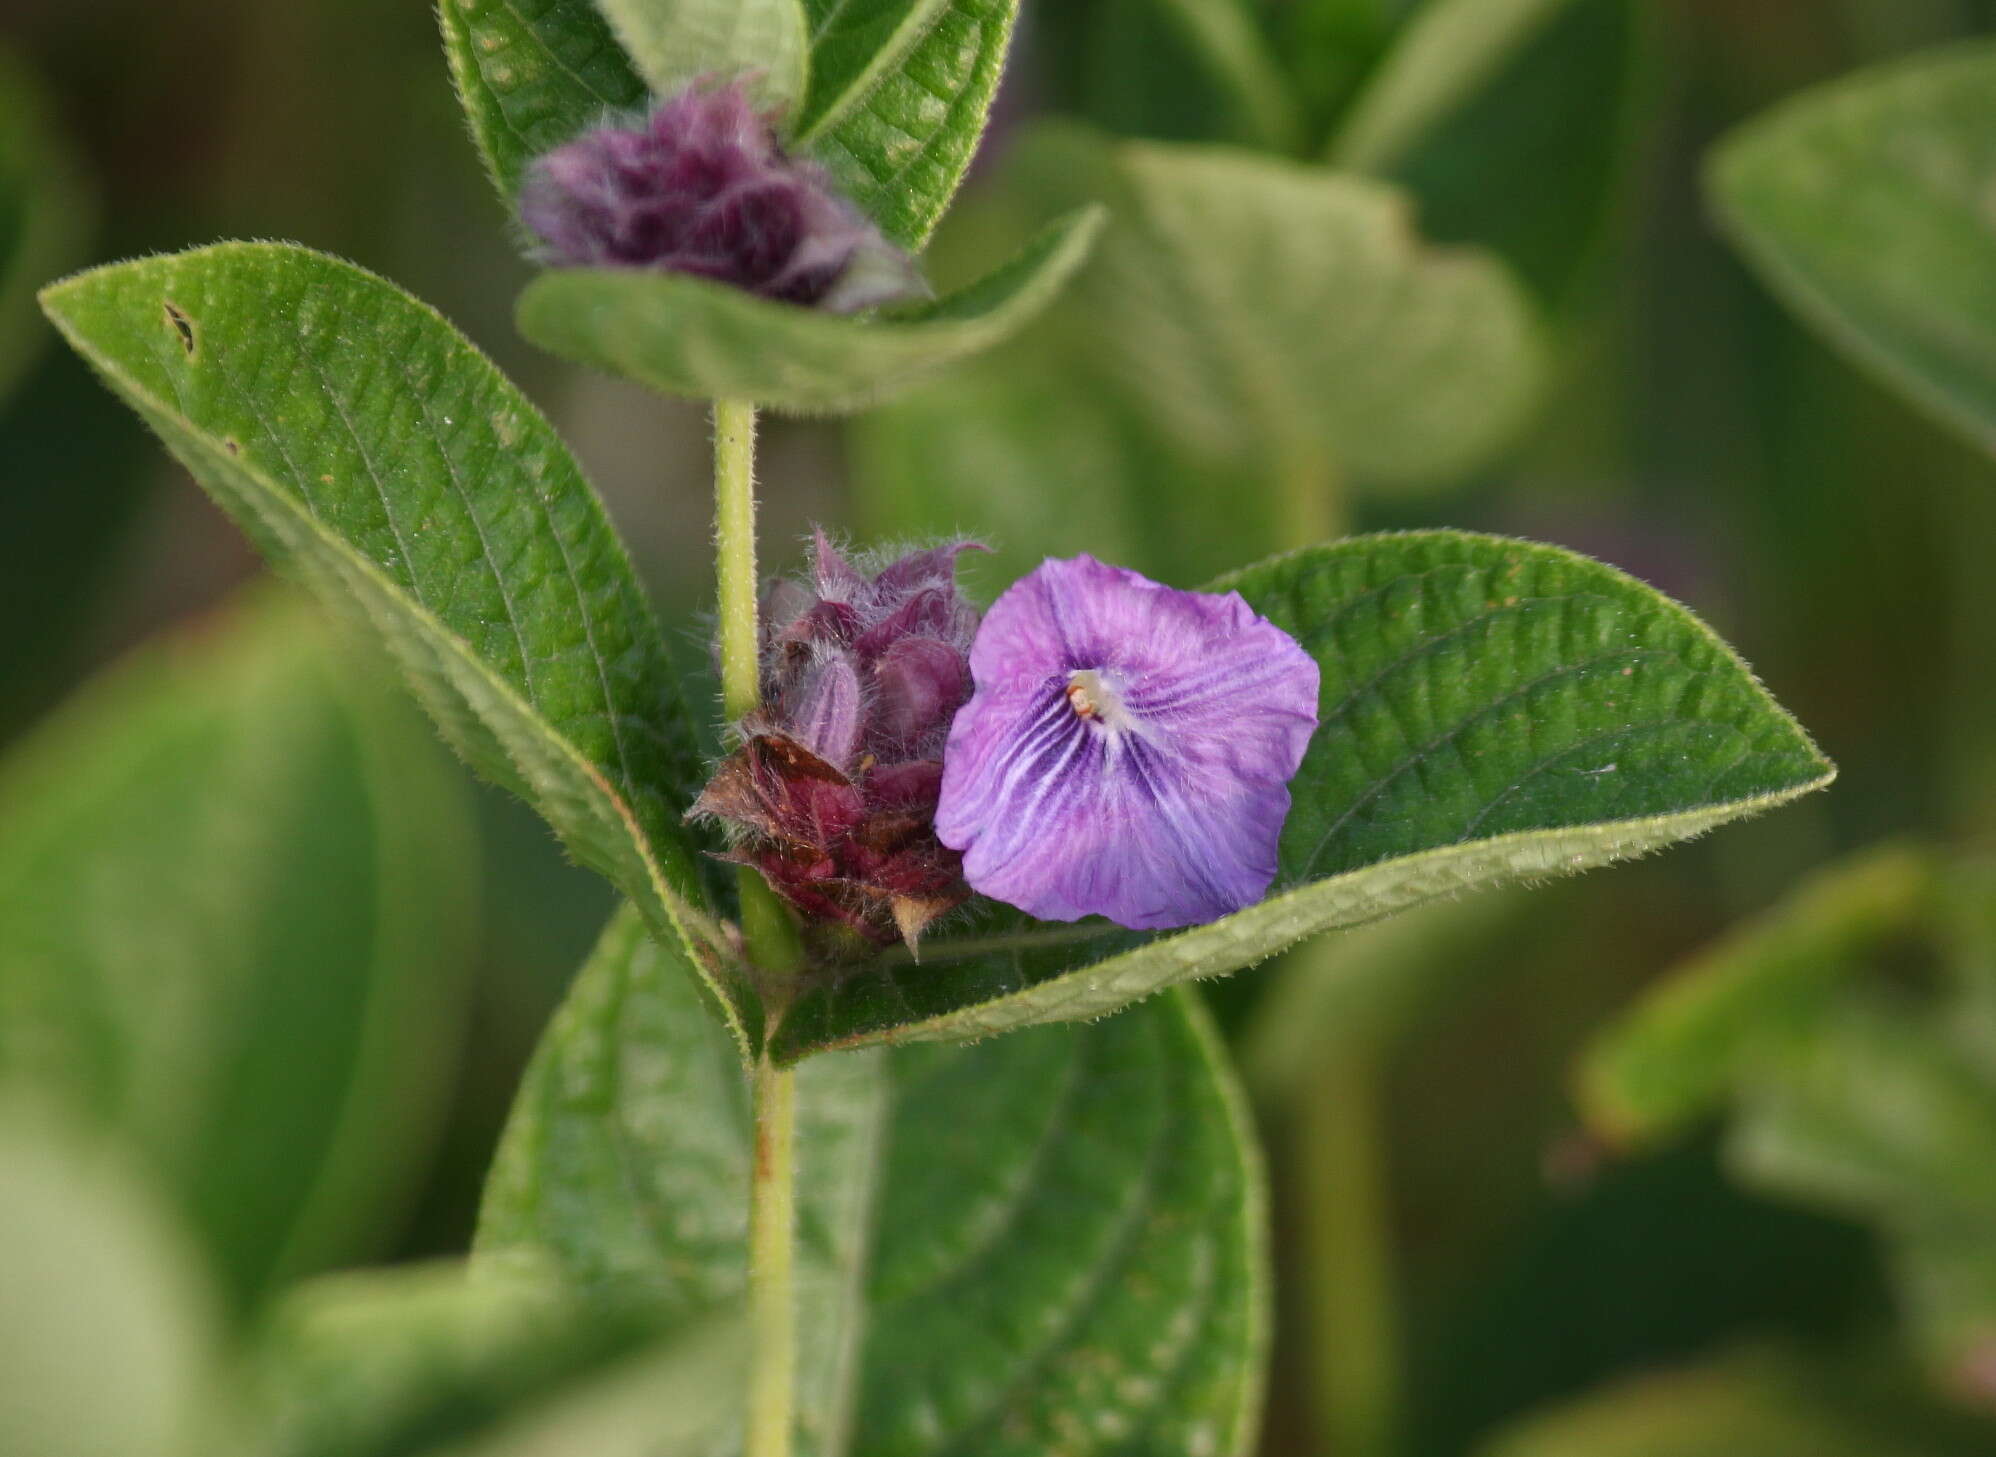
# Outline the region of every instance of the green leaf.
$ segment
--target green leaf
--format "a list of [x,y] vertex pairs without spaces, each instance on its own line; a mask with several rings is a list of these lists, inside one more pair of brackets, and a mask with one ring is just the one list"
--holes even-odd
[[1620,572],[1557,548],[1465,533],[1429,532],[1359,538],[1292,553],[1220,580],[1214,590],[1235,590],[1312,652],[1322,669],[1321,725],[1295,781],[1277,880],[1265,902],[1208,925],[1152,939],[1083,925],[1050,929],[999,917],[992,936],[925,943],[919,966],[895,953],[802,992],[771,1042],[779,1058],[868,1042],[968,1038],[1047,1021],[1099,1016],[1173,983],[1247,966],[1307,936],[1472,888],[1584,869],[1652,850],[1826,785],[1834,773],[1797,724],[1768,697],[1737,657],[1692,614]]
[[352,661],[303,611],[243,608],[193,642],[147,648],[73,702],[0,766],[0,1075],[54,1092],[131,1140],[188,1212],[237,1298],[247,1303],[285,1279],[367,1252],[412,1196],[451,1095],[450,1072],[463,1031],[476,854],[459,777],[406,706],[378,685],[379,666]]
[[453,78],[476,143],[500,196],[510,209],[526,163],[601,120],[606,113],[642,108],[649,91],[591,0],[439,0],[439,21]]
[[[1252,1441],[1264,1336],[1260,1183],[1243,1110],[1211,1030],[1191,998],[1181,995],[1109,1021],[962,1047],[881,1050],[817,1059],[798,1073],[799,1451],[807,1457],[1068,1452],[1242,1453]],[[478,1234],[478,1259],[497,1267],[549,1261],[583,1287],[652,1297],[669,1311],[727,1298],[741,1289],[750,1146],[746,1087],[722,1036],[692,1011],[684,969],[625,910],[612,923],[535,1058],[496,1159]]]
[[1889,1006],[1859,1004],[1838,1008],[1810,1032],[1750,1069],[1729,1147],[1733,1164],[1752,1183],[1778,1193],[1855,1213],[1897,1228],[1947,1226],[1986,1229],[1996,1214],[1996,1166],[1987,1155],[1996,1145],[1996,1084],[1928,1021]]
[[299,1288],[274,1312],[253,1353],[251,1388],[256,1398],[249,1450],[261,1457],[398,1457],[419,1452],[487,1457],[505,1453],[587,1452],[594,1457],[708,1457],[716,1428],[735,1415],[743,1354],[735,1325],[710,1319],[662,1338],[628,1306],[582,1302],[542,1273],[519,1269],[473,1276],[455,1262],[330,1276]]
[[94,210],[80,181],[76,159],[54,126],[50,102],[22,64],[0,50],[0,398],[4,398],[21,377],[45,336],[34,306],[34,291],[81,255]]
[[1416,235],[1406,195],[1388,185],[1226,148],[1109,141],[1075,129],[1048,127],[1020,149],[1015,176],[1020,193],[1042,208],[1079,196],[1106,200],[1116,223],[1056,314],[1070,350],[1126,392],[1161,439],[1201,461],[1246,463],[1261,476],[1307,486],[1313,475],[1345,471],[1380,480],[1434,480],[1473,468],[1503,446],[1524,422],[1538,393],[1543,363],[1536,322],[1520,287],[1496,259],[1469,249],[1431,249]]
[[1176,24],[1192,50],[1219,81],[1241,115],[1247,135],[1242,138],[1266,150],[1286,153],[1302,141],[1303,123],[1300,106],[1253,13],[1243,0],[1152,0],[1168,24]]
[[1879,945],[1909,932],[1931,907],[1937,885],[1932,857],[1912,847],[1888,844],[1821,872],[1769,911],[1739,927],[1670,976],[1587,1048],[1577,1072],[1578,1103],[1593,1129],[1619,1145],[1650,1142],[1720,1108],[1755,1057],[1811,1029],[1839,989]]
[[[888,238],[910,250],[919,250],[946,209],[976,151],[1003,69],[1019,0],[805,0],[812,10],[815,64],[827,68],[823,82],[816,76],[796,140],[831,170],[845,194],[873,218]],[[875,34],[883,16],[895,25],[875,57],[854,67],[856,37]],[[926,27],[919,40],[908,46],[911,31]]]
[[1453,109],[1465,103],[1538,30],[1547,25],[1570,0],[1431,0],[1408,26],[1350,110],[1327,152],[1334,165],[1358,171],[1384,171],[1409,151]]
[[1890,1260],[1903,1318],[1910,1324],[1916,1351],[1940,1384],[1987,1410],[1990,1400],[1987,1381],[1990,1360],[1996,1357],[1996,1258],[1992,1258],[1986,1219],[1976,1223],[1904,1233],[1892,1241]]
[[1806,92],[1739,130],[1716,150],[1709,173],[1710,189],[1727,229],[1774,289],[1829,339],[1924,408],[1989,450],[1996,450],[1996,269],[1989,265],[1996,232],[1988,200],[1996,184],[1996,44],[1977,42],[1872,70]]
[[215,1310],[193,1253],[146,1186],[109,1150],[27,1104],[15,1100],[0,1110],[0,1165],[7,1183],[0,1207],[0,1426],[8,1451],[36,1457],[169,1457],[199,1449],[191,1441],[202,1422],[217,1352]]
[[731,970],[706,912],[695,846],[679,821],[701,774],[689,720],[658,630],[627,557],[592,490],[542,415],[439,316],[383,280],[326,256],[286,245],[225,244],[96,270],[45,289],[42,304],[67,338],[270,555],[327,599],[365,620],[393,650],[446,737],[479,771],[532,803],[576,856],[635,899],[659,934],[699,938],[698,965],[746,1048],[759,1037],[759,1003]]
[[685,275],[612,270],[561,270],[542,274],[521,296],[517,321],[525,336],[556,354],[617,373],[662,391],[700,398],[743,398],[780,409],[814,413],[856,409],[1005,338],[1042,310],[1084,259],[1099,226],[1099,214],[1085,209],[1050,226],[1009,263],[967,288],[915,310],[872,319],[844,317],[759,298],[738,289]]
[[797,104],[806,94],[808,41],[806,18],[801,0],[595,0],[625,49],[656,95],[671,97],[702,78],[743,78],[762,109],[785,109]]

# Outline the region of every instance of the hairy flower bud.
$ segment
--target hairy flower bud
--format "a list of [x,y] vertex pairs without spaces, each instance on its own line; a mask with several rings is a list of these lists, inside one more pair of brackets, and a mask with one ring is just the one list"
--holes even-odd
[[641,125],[598,127],[540,157],[529,167],[520,191],[520,220],[542,242],[545,261],[562,266],[629,267],[681,272],[721,282],[770,298],[844,313],[925,293],[912,261],[836,191],[823,168],[785,155],[767,119],[756,112],[739,83],[723,86],[697,85],[659,105]]
[[955,586],[955,558],[971,544],[959,543],[900,555],[869,575],[818,533],[809,580],[785,580],[766,593],[762,610],[761,708],[740,725],[741,748],[724,760],[692,811],[729,825],[735,839],[733,858],[756,868],[817,927],[843,928],[876,945],[916,941],[927,924],[968,897],[959,855],[936,840],[933,821],[942,778],[941,756],[952,719],[971,691],[968,655],[979,617]]

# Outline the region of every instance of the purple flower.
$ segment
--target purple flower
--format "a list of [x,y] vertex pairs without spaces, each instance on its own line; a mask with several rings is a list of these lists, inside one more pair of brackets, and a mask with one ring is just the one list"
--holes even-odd
[[823,168],[785,155],[767,118],[757,114],[739,83],[720,87],[697,85],[658,106],[640,127],[601,126],[540,157],[528,168],[519,199],[521,221],[542,242],[545,261],[562,266],[630,267],[682,272],[722,282],[770,298],[844,313],[926,293],[912,262],[834,188]]
[[757,867],[774,888],[803,913],[822,952],[915,941],[930,922],[968,898],[959,856],[934,837],[934,812],[943,773],[942,752],[952,718],[971,690],[967,657],[979,619],[955,585],[955,561],[969,542],[907,553],[869,572],[846,558],[819,532],[809,580],[779,582],[762,605],[762,708],[739,725],[742,747],[722,762],[691,813],[722,820],[734,832],[734,859]]
[[1262,897],[1277,871],[1277,840],[1291,803],[1288,789],[1317,723],[1318,665],[1288,634],[1255,613],[1240,596],[1178,591],[1086,556],[1046,562],[1002,595],[987,613],[969,657],[976,691],[950,730],[935,828],[942,843],[963,851],[965,875],[973,889],[1051,921],[1100,914],[1131,928],[1152,929],[1208,922]]

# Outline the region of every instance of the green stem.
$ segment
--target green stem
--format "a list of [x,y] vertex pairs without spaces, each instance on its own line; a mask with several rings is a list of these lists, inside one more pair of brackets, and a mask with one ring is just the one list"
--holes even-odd
[[794,1070],[777,1067],[765,1057],[758,1065],[754,1081],[754,1154],[749,1224],[749,1312],[753,1350],[744,1457],[789,1457],[792,1447],[796,1337],[794,1286]]
[[[754,1138],[748,1233],[748,1273],[753,1362],[749,1385],[744,1457],[788,1457],[792,1449],[796,1347],[794,1276],[794,1074],[764,1057],[758,1064],[753,1082]],[[747,401],[715,401],[716,562],[723,708],[730,721],[738,721],[760,706],[754,476],[755,406]],[[799,962],[795,930],[778,898],[755,869],[743,866],[739,880],[744,951],[752,967],[765,975],[793,973]]]
[[1374,1059],[1358,1047],[1340,1048],[1292,1104],[1293,1165],[1305,1243],[1307,1316],[1312,1346],[1309,1374],[1322,1447],[1343,1457],[1380,1457],[1393,1449],[1399,1401],[1400,1336],[1394,1286],[1385,1158],[1381,1140],[1380,1070]]

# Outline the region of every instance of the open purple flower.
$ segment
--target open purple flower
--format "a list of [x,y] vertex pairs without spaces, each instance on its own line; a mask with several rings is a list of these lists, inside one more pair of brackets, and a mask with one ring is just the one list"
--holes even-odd
[[1086,555],[1044,563],[1002,595],[987,613],[970,653],[975,693],[955,717],[947,743],[935,829],[942,843],[961,851],[971,888],[1043,919],[1070,920],[1098,913],[1130,928],[1153,929],[1207,922],[1259,900],[1277,873],[1277,840],[1290,806],[1289,788],[1317,723],[1318,666],[1291,636],[1254,612],[1240,596],[1177,591]]
[[767,118],[757,114],[741,85],[698,85],[662,103],[639,126],[600,126],[538,158],[525,173],[519,204],[521,221],[541,241],[546,260],[557,265],[646,268],[694,274],[771,298],[842,313],[925,293],[912,261],[836,190],[824,169],[785,154]]

